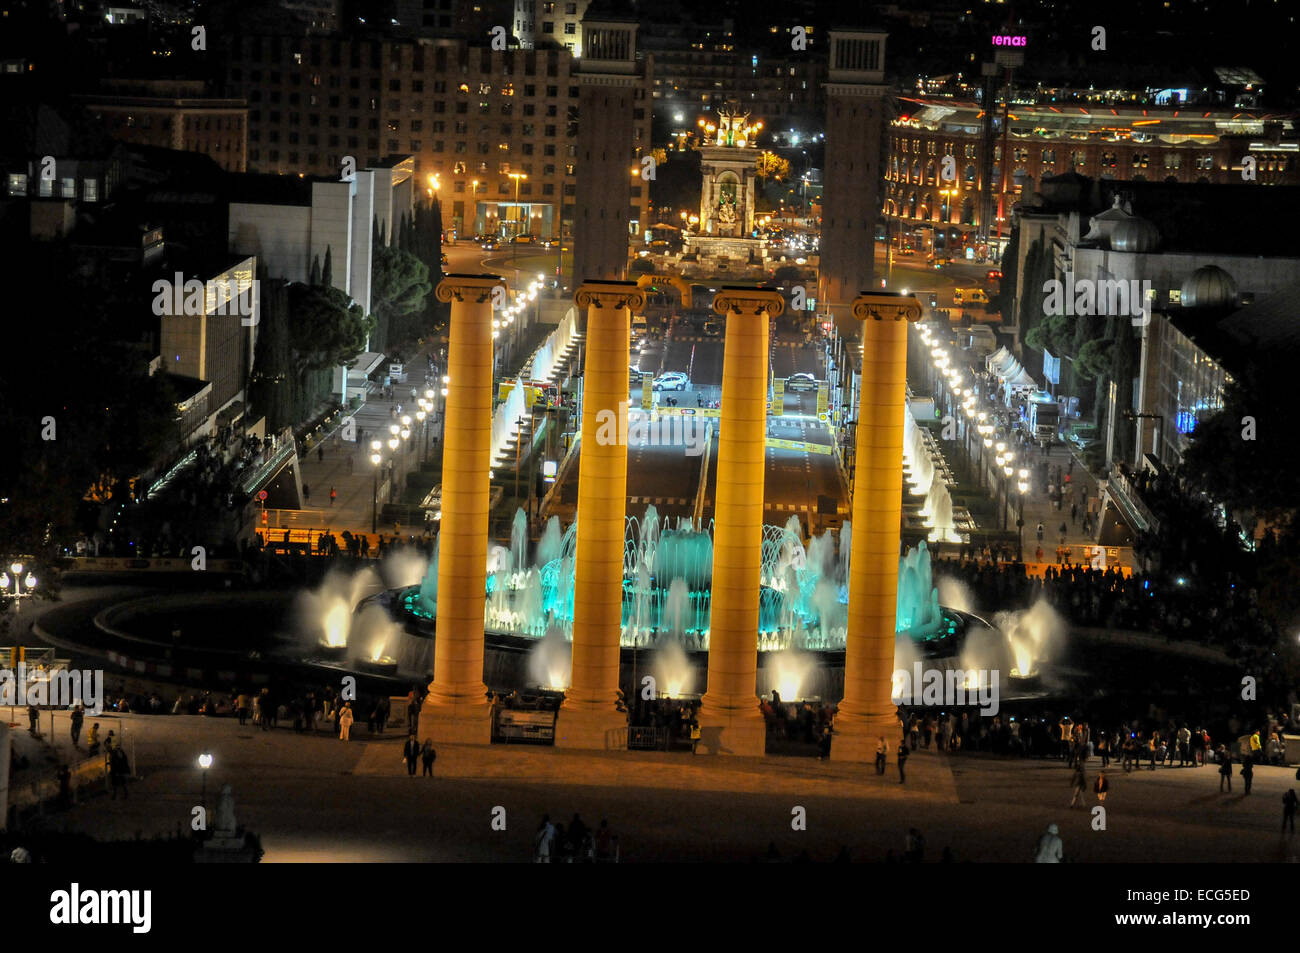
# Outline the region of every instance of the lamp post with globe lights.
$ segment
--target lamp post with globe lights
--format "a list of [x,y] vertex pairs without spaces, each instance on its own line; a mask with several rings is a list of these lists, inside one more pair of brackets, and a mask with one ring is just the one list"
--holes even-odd
[[39,581],[30,570],[24,575],[24,564],[20,561],[15,561],[8,567],[10,571],[0,573],[0,589],[3,593],[4,598],[14,600],[16,612],[21,604],[22,599],[34,595]]
[[382,445],[380,440],[376,439],[371,441],[371,450],[370,459],[373,469],[372,521],[372,533],[377,532],[377,484],[379,468],[382,458],[381,452]]
[[1020,468],[1017,473],[1018,479],[1017,485],[1018,495],[1018,517],[1017,521],[1018,535],[1018,560],[1023,563],[1023,527],[1024,523],[1023,514],[1024,496],[1028,489],[1029,472],[1027,468]]

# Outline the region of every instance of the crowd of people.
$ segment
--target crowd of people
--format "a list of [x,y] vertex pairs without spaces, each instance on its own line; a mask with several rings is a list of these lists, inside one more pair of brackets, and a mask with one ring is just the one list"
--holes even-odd
[[1259,607],[1257,590],[1231,578],[1221,592],[1140,573],[1125,575],[1114,567],[1099,569],[1077,565],[1046,568],[1041,577],[1029,575],[1023,564],[941,558],[934,562],[935,578],[951,577],[969,586],[977,606],[997,606],[1008,609],[1029,607],[1042,597],[1061,615],[1076,625],[1156,633],[1176,637],[1193,637],[1223,646],[1235,643],[1268,644],[1275,634]]
[[534,834],[533,859],[535,863],[620,863],[620,851],[619,838],[610,827],[607,820],[603,818],[595,831],[588,827],[575,811],[567,827],[559,822],[552,822],[549,814],[543,816]]

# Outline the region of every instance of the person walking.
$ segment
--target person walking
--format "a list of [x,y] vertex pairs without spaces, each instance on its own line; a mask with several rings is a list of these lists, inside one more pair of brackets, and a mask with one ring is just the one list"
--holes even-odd
[[324,447],[323,443],[318,446],[318,462],[323,463],[324,457]]
[[1282,797],[1283,806],[1282,831],[1287,832],[1289,827],[1290,833],[1294,834],[1294,821],[1298,799],[1295,791],[1292,787]]
[[331,486],[329,493],[330,505],[333,506],[337,498],[337,491],[335,487]]
[[1244,784],[1244,792],[1247,796],[1251,793],[1251,789],[1253,778],[1253,761],[1249,758],[1242,760],[1241,770],[1241,774]]
[[433,777],[433,766],[436,759],[436,751],[432,744],[432,740],[427,737],[421,750],[421,755],[423,766],[423,776]]
[[99,754],[100,744],[100,727],[98,722],[92,724],[92,727],[88,736],[88,755],[93,756]]
[[249,713],[249,700],[247,694],[241,692],[237,697],[236,702],[236,713],[238,717],[238,723],[242,728],[246,724]]
[[1035,857],[1035,863],[1061,863],[1063,858],[1063,844],[1059,834],[1059,826],[1053,823],[1048,825],[1045,832],[1039,839]]
[[1044,524],[1040,521],[1037,525],[1037,540],[1040,544],[1044,539]]
[[77,748],[85,716],[84,708],[79,702],[73,709],[70,716],[71,720],[70,730],[73,747]]
[[1073,794],[1069,806],[1072,808],[1076,806],[1083,807],[1084,803],[1083,798],[1086,785],[1086,780],[1082,764],[1076,762],[1073,772],[1071,781]]
[[413,734],[408,736],[403,748],[403,758],[407,764],[408,776],[413,777],[415,776],[417,764],[421,753],[421,748],[416,736]]
[[305,502],[310,502],[310,486],[306,483],[302,483],[302,492],[303,498]]
[[883,736],[879,736],[875,758],[875,766],[877,775],[881,775],[885,774],[887,757],[887,745]]
[[1104,803],[1108,792],[1109,784],[1108,780],[1105,776],[1104,772],[1099,772],[1098,776],[1093,785],[1098,802]]
[[1232,791],[1231,781],[1232,771],[1232,757],[1221,745],[1218,756],[1220,765],[1219,771],[1220,777],[1220,792],[1224,792],[1225,782],[1228,794]]
[[126,756],[119,744],[110,751],[108,758],[108,764],[112,790],[111,800],[116,800],[118,791],[122,792],[124,800],[130,797],[127,787],[127,783],[129,775],[129,764]]
[[905,839],[905,848],[903,858],[905,863],[921,863],[923,859],[925,839],[917,828],[913,827],[908,829]]
[[1180,729],[1177,736],[1178,743],[1179,767],[1191,763],[1191,732],[1185,724]]
[[606,819],[602,819],[594,837],[595,859],[597,863],[609,863],[613,856],[613,845],[614,837]]
[[1107,768],[1109,764],[1110,752],[1110,746],[1109,737],[1106,732],[1102,732],[1097,743],[1097,751],[1100,756],[1102,764],[1101,766],[1103,770]]
[[535,834],[534,847],[534,863],[550,863],[553,843],[555,836],[555,830],[549,819],[549,815],[544,815]]
[[354,722],[354,717],[350,702],[344,704],[338,715],[338,723],[340,732],[339,736],[341,740],[350,741],[350,730]]
[[906,742],[901,740],[896,754],[900,778],[898,783],[902,784],[905,783],[905,762],[909,755]]

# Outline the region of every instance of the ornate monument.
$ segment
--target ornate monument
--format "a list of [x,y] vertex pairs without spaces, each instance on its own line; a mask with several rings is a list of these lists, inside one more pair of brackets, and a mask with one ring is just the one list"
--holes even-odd
[[761,262],[765,255],[765,241],[753,237],[757,151],[754,137],[762,127],[762,122],[750,123],[750,116],[733,103],[719,110],[716,123],[703,119],[699,120],[706,144],[700,148],[702,179],[698,234],[688,235],[686,241],[687,252],[695,255],[706,265],[724,265],[716,270],[738,272],[750,263]]

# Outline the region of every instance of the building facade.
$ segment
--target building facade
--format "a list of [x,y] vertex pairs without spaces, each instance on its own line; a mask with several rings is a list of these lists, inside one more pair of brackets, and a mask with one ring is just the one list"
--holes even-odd
[[223,169],[230,172],[245,172],[247,167],[248,106],[245,100],[213,98],[207,95],[203,81],[155,80],[107,80],[100,92],[76,97],[113,138],[125,142],[199,153],[209,156]]
[[[539,238],[571,232],[577,183],[580,90],[573,57],[566,50],[497,51],[460,40],[359,40],[337,37],[241,37],[232,42],[226,75],[227,89],[249,101],[249,170],[290,174],[339,175],[344,157],[353,157],[358,168],[373,164],[380,156],[409,152],[419,181],[434,181],[444,208],[445,224],[463,234],[478,230],[501,234],[524,220]],[[649,109],[639,102],[630,106],[629,154],[625,166],[649,146]],[[632,196],[639,221],[648,221],[648,188]],[[644,98],[644,77],[640,73],[638,90]],[[596,112],[598,124],[609,121]]]
[[[978,102],[922,96],[899,98],[897,117],[890,122],[884,208],[893,235],[923,232],[925,240],[952,247],[979,243],[997,233],[997,220],[983,221],[981,208],[988,207],[995,218],[1003,192],[1003,238],[1010,232],[1009,208],[1045,178],[1069,172],[1098,179],[1218,184],[1243,181],[1243,158],[1253,157],[1255,181],[1260,184],[1300,184],[1300,144],[1293,117],[1220,107],[1124,106],[1012,102],[1004,135],[1000,113],[994,117],[991,137],[985,135],[982,107]],[[945,157],[952,157],[951,178],[944,177]],[[990,191],[995,198],[985,206],[980,200]]]

